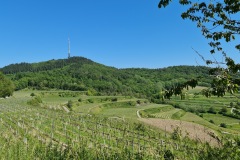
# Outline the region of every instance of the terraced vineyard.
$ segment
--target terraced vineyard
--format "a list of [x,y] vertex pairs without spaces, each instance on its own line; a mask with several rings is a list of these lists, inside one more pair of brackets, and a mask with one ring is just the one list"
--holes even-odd
[[[181,152],[190,146],[179,141],[177,143],[170,139],[164,134],[153,129],[144,127],[140,124],[134,124],[122,121],[98,118],[88,115],[67,114],[60,111],[48,110],[41,108],[22,106],[12,106],[0,105],[0,117],[1,135],[0,139],[1,147],[1,158],[8,159],[30,159],[47,157],[50,154],[59,154],[60,157],[65,158],[83,158],[92,159],[89,157],[110,158],[110,157],[115,158],[120,157],[124,159],[135,158],[139,156],[143,158],[154,159],[164,158],[165,151],[173,151],[174,155],[182,159],[188,157],[188,154],[182,154]],[[190,147],[195,150],[202,145],[195,145],[196,148]]]
[[[0,99],[0,159],[71,159],[169,159],[207,159],[211,155],[217,155],[219,150],[212,147],[207,144],[194,141],[180,135],[180,131],[175,130],[172,135],[139,122],[133,122],[126,119],[108,117],[99,115],[95,116],[87,113],[69,112],[52,107],[41,106],[30,106],[25,104],[31,97],[21,96],[16,98]],[[152,110],[162,110],[165,115],[172,116],[182,111],[169,106],[152,105]],[[117,103],[103,105],[107,108],[118,107]],[[134,107],[136,112],[138,108]],[[84,110],[88,110],[85,106]],[[126,102],[121,102],[120,105]],[[234,149],[230,147],[231,151]],[[124,106],[122,107],[129,108]]]
[[[240,126],[239,113],[238,115],[239,109],[239,104],[238,100],[239,99],[234,96],[228,94],[223,97],[219,97],[213,96],[210,98],[208,98],[202,95],[198,94],[194,96],[194,94],[189,94],[187,98],[183,100],[180,100],[179,97],[175,97],[167,102],[173,106],[177,109],[181,109],[185,111],[187,113],[186,116],[179,117],[176,119],[197,123],[203,125],[207,127],[215,130],[220,133],[224,133],[236,135],[239,135],[240,129],[239,130]],[[236,108],[237,112],[236,113],[232,113]],[[226,126],[222,127],[220,126],[221,124]],[[189,113],[194,113],[192,114]]]
[[174,114],[180,111],[182,109],[173,109],[165,112],[161,112],[153,114],[151,115],[157,118],[167,119],[171,119],[173,115]]

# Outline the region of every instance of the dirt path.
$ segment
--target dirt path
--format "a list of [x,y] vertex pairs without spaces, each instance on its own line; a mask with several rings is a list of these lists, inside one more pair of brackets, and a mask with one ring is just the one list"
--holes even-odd
[[218,138],[215,137],[217,137],[214,133],[214,131],[205,127],[201,125],[189,122],[188,122],[177,120],[166,119],[144,118],[139,119],[139,120],[150,125],[157,127],[167,132],[173,133],[174,129],[178,127],[180,128],[182,136],[187,136],[192,139],[198,140],[202,142],[207,142],[214,146],[219,146],[218,142]]
[[231,114],[235,114],[233,112],[233,110],[237,109],[232,107],[231,110]]
[[138,110],[137,113],[138,118],[142,118],[139,112],[144,109],[140,109],[142,110]]

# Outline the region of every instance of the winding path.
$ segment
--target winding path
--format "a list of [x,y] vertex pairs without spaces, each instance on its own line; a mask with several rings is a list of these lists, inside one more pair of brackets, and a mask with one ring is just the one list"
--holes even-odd
[[233,110],[237,109],[232,107],[231,110],[232,115],[233,114]]
[[139,112],[144,109],[141,109],[137,111],[137,114],[138,118],[142,118]]

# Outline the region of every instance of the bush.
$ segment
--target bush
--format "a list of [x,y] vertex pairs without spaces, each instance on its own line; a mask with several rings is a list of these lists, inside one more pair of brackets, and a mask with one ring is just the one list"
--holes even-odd
[[39,104],[42,103],[42,99],[38,96],[28,101],[27,102],[28,105],[37,106],[41,105]]
[[222,114],[227,113],[227,107],[222,107],[220,111],[219,110],[219,114]]
[[79,97],[78,102],[82,102],[82,99],[80,98]]
[[192,107],[191,107],[187,109],[189,110],[188,111],[192,113],[196,113],[196,109]]
[[88,99],[89,104],[90,103],[94,103],[94,100],[92,99]]
[[217,113],[215,109],[216,108],[210,107],[208,111],[208,113],[215,114]]
[[209,122],[215,124],[213,120],[209,120]]
[[220,126],[220,127],[227,128],[227,125],[225,123],[221,123]]
[[35,96],[37,96],[33,93],[30,94],[31,97]]
[[167,160],[174,160],[174,155],[170,150],[166,150],[164,153],[164,159]]
[[71,100],[69,100],[67,104],[67,107],[70,109],[72,109],[73,105],[73,101]]
[[117,102],[118,99],[115,97],[116,98],[112,98],[111,101],[113,102]]
[[198,107],[197,112],[202,113],[206,113],[207,111],[203,108],[199,108]]
[[150,102],[148,100],[144,100],[145,105],[146,104]]
[[170,103],[173,107],[177,108],[181,108],[179,103],[171,103],[173,104]]
[[135,101],[138,103],[136,104],[141,104],[141,101],[139,100]]
[[129,105],[134,106],[136,106],[136,102],[134,101],[129,101],[129,103],[128,101]]

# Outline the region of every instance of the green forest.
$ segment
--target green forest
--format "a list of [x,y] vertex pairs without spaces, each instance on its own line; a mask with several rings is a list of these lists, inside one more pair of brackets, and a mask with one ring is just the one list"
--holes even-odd
[[211,80],[209,77],[209,68],[204,66],[174,66],[165,68],[157,69],[134,68],[120,69],[103,65],[82,57],[72,57],[68,59],[51,60],[46,62],[32,63],[27,63],[11,64],[0,69],[6,76],[14,82],[15,90],[19,90],[27,88],[41,90],[58,89],[76,91],[88,91],[89,94],[96,95],[127,95],[144,98],[148,97],[152,97],[152,95],[157,94],[162,90],[185,82],[185,81],[199,77],[204,77],[199,80],[198,85],[203,86],[210,86]]

